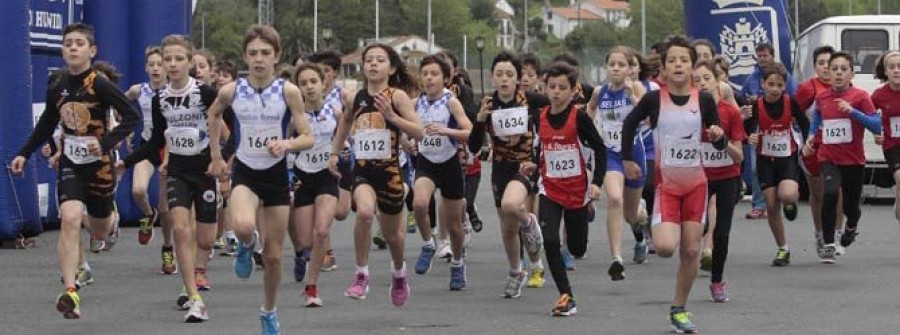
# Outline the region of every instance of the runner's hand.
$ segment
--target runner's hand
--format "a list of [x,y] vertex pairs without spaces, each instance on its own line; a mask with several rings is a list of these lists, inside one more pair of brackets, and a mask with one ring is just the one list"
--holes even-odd
[[22,175],[24,170],[24,166],[26,162],[26,158],[22,156],[16,156],[13,160],[10,165],[10,169],[13,175],[20,176]]
[[624,171],[625,169],[625,175],[626,179],[635,180],[640,178],[641,174],[641,170],[637,163],[633,161],[623,161]]
[[289,144],[284,140],[277,140],[275,141],[269,141],[267,144],[267,148],[270,154],[271,155],[276,158],[283,156],[287,150]]
[[520,163],[520,168],[519,173],[522,175],[527,177],[532,175],[537,169],[537,165],[535,163],[531,162]]
[[117,175],[118,179],[121,180],[121,179],[124,174],[126,170],[126,168],[124,163],[125,162],[120,160],[115,163],[115,168]]
[[338,164],[339,160],[337,156],[338,155],[332,154],[329,156],[328,163],[328,169],[330,173],[334,176],[338,178],[342,178],[342,176],[340,172],[339,173]]
[[483,98],[481,108],[476,117],[477,122],[485,122],[488,116],[491,115],[493,107],[492,100],[492,96],[487,96]]
[[758,133],[754,133],[748,136],[748,142],[753,145],[758,145],[759,141],[759,137]]

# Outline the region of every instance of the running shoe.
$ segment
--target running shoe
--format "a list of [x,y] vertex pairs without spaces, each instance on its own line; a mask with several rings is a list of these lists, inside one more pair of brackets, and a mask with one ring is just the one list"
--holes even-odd
[[64,315],[64,319],[80,319],[80,309],[81,303],[80,298],[78,294],[74,289],[68,289],[58,296],[56,305],[57,311]]
[[409,212],[407,218],[407,233],[412,234],[416,233],[417,229],[417,225],[414,214],[415,213]]
[[816,241],[816,247],[817,251],[823,248],[824,246],[824,241],[822,237],[817,234],[815,237]]
[[364,300],[369,290],[370,276],[366,274],[357,273],[354,278],[349,287],[345,290],[344,295],[352,299],[359,300]]
[[465,213],[464,216],[463,224],[464,234],[464,247],[467,248],[471,246],[473,234],[472,233],[473,229],[467,215]]
[[710,250],[705,250],[701,252],[700,265],[700,269],[704,271],[711,271],[712,269],[712,264],[713,260],[712,258],[712,254]]
[[444,258],[449,259],[453,257],[453,255],[450,242],[446,240],[439,239],[436,239],[437,245],[437,258]]
[[797,215],[798,209],[796,204],[784,204],[782,208],[785,218],[789,221],[793,221],[796,219]]
[[387,248],[387,244],[382,232],[380,228],[378,229],[377,229],[375,234],[373,237],[373,242],[377,247],[378,249],[383,250]]
[[188,311],[184,318],[186,323],[199,323],[210,320],[209,319],[207,308],[202,300],[190,300],[187,302],[188,306]]
[[620,281],[625,279],[624,268],[622,262],[618,260],[614,260],[611,264],[608,270],[608,273],[613,281]]
[[333,253],[333,250],[328,250],[324,256],[323,257],[322,265],[321,270],[325,272],[328,272],[333,271],[337,269],[336,260]]
[[206,269],[200,268],[195,268],[195,284],[198,290],[203,291],[207,291],[211,289],[211,282],[206,274]]
[[410,294],[410,290],[408,282],[408,275],[404,273],[399,276],[394,275],[392,279],[390,290],[391,300],[393,304],[397,307],[403,306],[407,301]]
[[302,251],[300,256],[294,258],[294,267],[293,271],[294,275],[295,282],[302,282],[305,276],[307,269],[307,263],[309,260],[309,255],[308,251]]
[[451,291],[459,291],[467,289],[467,277],[466,266],[464,262],[458,265],[451,264],[450,269],[451,274],[450,278],[450,282],[449,286]]
[[226,256],[230,257],[234,256],[235,252],[237,248],[237,240],[233,238],[226,238],[224,248],[222,252],[220,252],[220,256]]
[[[840,256],[844,255],[845,251],[845,247],[838,243],[839,244],[835,244],[835,256]],[[843,232],[841,231],[836,231],[834,237],[835,235],[834,241],[842,241],[843,237]]]
[[426,274],[431,268],[432,264],[433,257],[435,256],[436,250],[434,246],[424,245],[421,249],[420,255],[415,265],[415,272],[420,275]]
[[577,314],[577,305],[572,297],[568,293],[563,293],[556,302],[552,310],[551,315],[554,316],[571,316]]
[[98,253],[102,251],[105,247],[106,244],[104,239],[95,239],[92,235],[90,238],[90,251],[94,253]]
[[767,214],[765,209],[761,209],[753,208],[752,210],[745,215],[745,218],[750,220],[763,219],[767,218]]
[[258,268],[263,269],[265,268],[265,264],[263,259],[263,255],[262,251],[254,251],[252,255],[253,261],[253,262]]
[[170,275],[178,272],[175,262],[174,252],[171,246],[167,247],[163,246],[161,250],[161,255],[162,265],[160,270],[162,274]]
[[520,272],[517,276],[510,276],[507,278],[507,282],[506,286],[504,290],[504,298],[512,299],[513,298],[520,298],[522,294],[522,289],[525,284],[526,279],[526,275],[524,272]]
[[177,307],[181,310],[185,311],[189,309],[190,307],[190,300],[188,295],[184,287],[183,286],[177,298],[176,303]]
[[318,290],[316,285],[306,285],[304,289],[305,302],[303,306],[311,308],[316,307],[322,307],[323,305],[322,300],[318,296]]
[[523,238],[523,243],[527,252],[530,254],[537,254],[540,250],[543,244],[543,239],[537,217],[529,212],[527,220],[520,228],[520,232]]
[[823,247],[820,253],[819,251],[820,262],[824,264],[835,264],[835,247],[832,243],[831,245],[827,245]]
[[647,260],[647,245],[645,241],[641,241],[643,242],[636,243],[634,249],[634,254],[633,261],[637,264],[644,264]]
[[242,243],[239,243],[233,265],[233,269],[236,276],[241,279],[249,279],[253,272],[254,268],[252,259],[254,254],[253,246],[246,246]]
[[146,215],[139,220],[139,225],[138,238],[139,244],[144,245],[148,245],[153,237],[153,227],[154,223],[159,220],[159,214],[157,210],[153,208],[153,212],[149,215]]
[[563,260],[565,266],[568,271],[573,271],[577,269],[574,257],[569,251],[566,247],[561,247],[561,251]]
[[848,247],[855,241],[856,237],[858,234],[856,230],[856,229],[851,230],[851,229],[845,227],[844,232],[841,234],[840,239],[840,245],[843,247]]
[[711,283],[709,287],[713,301],[717,303],[723,303],[728,301],[727,293],[726,288],[726,284],[725,281],[717,283]]
[[479,233],[481,232],[483,228],[483,224],[482,220],[478,217],[477,212],[473,212],[472,215],[469,215],[469,220],[471,224],[474,231],[474,232]]
[[692,314],[688,312],[682,307],[672,307],[670,312],[669,317],[673,330],[678,334],[695,334],[698,332],[697,328],[690,319],[692,316]]
[[118,214],[114,215],[115,221],[112,225],[112,230],[106,238],[105,241],[105,246],[103,250],[108,251],[113,249],[118,242],[119,234],[119,218]]
[[261,335],[280,335],[280,324],[278,320],[277,311],[265,312],[260,311],[261,329]]
[[215,240],[214,242],[213,249],[216,250],[220,250],[224,248],[225,244],[224,237],[220,237],[220,238]]
[[94,277],[90,269],[85,269],[80,267],[77,269],[75,283],[77,288],[83,287],[90,284],[94,283]]
[[534,268],[530,271],[526,286],[529,288],[541,288],[545,285],[544,273],[544,269]]
[[776,254],[776,256],[772,262],[772,266],[777,266],[781,267],[789,265],[790,261],[790,252],[787,250],[783,249],[779,249]]

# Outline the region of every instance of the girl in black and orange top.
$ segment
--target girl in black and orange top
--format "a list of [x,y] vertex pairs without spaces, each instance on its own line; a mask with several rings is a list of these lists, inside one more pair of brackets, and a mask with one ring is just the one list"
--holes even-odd
[[366,88],[359,91],[349,111],[344,114],[335,136],[329,167],[333,174],[339,175],[337,154],[343,149],[343,143],[352,129],[354,136],[355,167],[354,196],[357,212],[357,219],[355,233],[365,235],[355,237],[356,245],[357,270],[353,280],[344,294],[350,298],[364,299],[369,286],[370,278],[367,264],[371,229],[377,206],[381,228],[390,250],[393,262],[393,279],[391,285],[391,298],[395,307],[404,305],[409,295],[408,274],[403,254],[405,233],[401,224],[401,216],[404,204],[404,190],[400,170],[398,147],[402,132],[415,140],[421,140],[424,133],[407,92],[412,92],[413,82],[395,49],[383,44],[371,44],[362,53],[365,68]]

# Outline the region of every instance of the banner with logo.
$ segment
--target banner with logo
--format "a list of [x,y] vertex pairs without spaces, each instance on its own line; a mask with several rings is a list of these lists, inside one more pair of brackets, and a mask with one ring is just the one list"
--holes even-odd
[[717,53],[725,56],[731,61],[730,76],[732,82],[739,88],[749,74],[753,72],[756,63],[755,54],[755,46],[762,43],[770,43],[775,51],[774,56],[787,67],[788,74],[792,72],[790,28],[787,13],[787,5],[785,0],[684,0],[684,16],[687,34],[693,38],[703,38],[711,41],[717,48]]

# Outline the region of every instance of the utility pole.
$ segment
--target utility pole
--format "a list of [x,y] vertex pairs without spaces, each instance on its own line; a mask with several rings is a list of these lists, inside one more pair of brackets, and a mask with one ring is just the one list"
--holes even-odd
[[529,28],[528,23],[528,1],[526,0],[524,2],[523,20],[524,38],[523,47],[523,51],[527,52],[528,51],[529,41],[528,42],[529,37],[528,32]]
[[375,36],[376,42],[378,41],[380,37],[379,32],[379,18],[380,2],[379,0],[375,0]]
[[641,0],[641,40],[642,54],[647,55],[646,40],[646,15],[647,17],[646,8],[646,0]]
[[273,8],[274,4],[272,0],[258,0],[258,24],[267,25],[272,25],[272,16]]
[[314,0],[314,22],[313,43],[313,51],[318,53],[318,0]]
[[206,49],[205,46],[205,13],[201,14],[201,49]]
[[433,45],[432,22],[432,1],[428,0],[427,5],[427,30],[428,50],[428,54],[433,54]]

